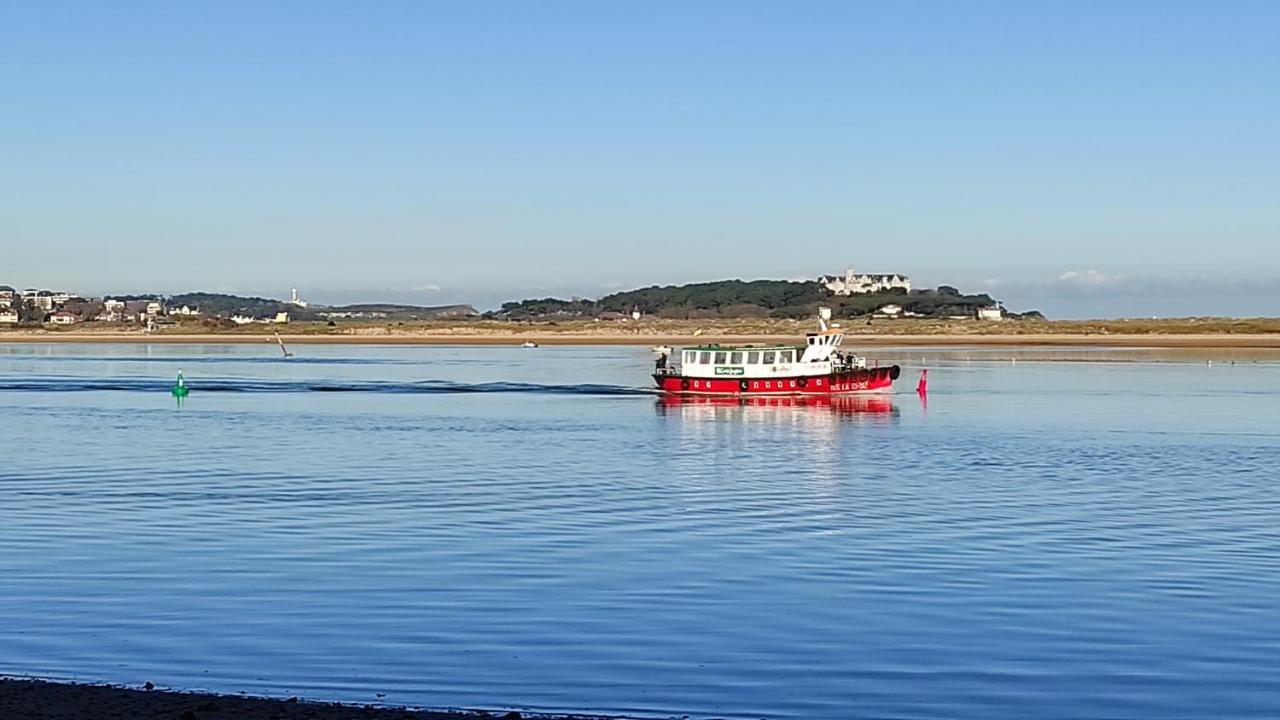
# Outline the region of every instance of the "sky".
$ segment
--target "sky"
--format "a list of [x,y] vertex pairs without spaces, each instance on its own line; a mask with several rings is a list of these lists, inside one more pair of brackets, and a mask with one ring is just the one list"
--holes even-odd
[[600,294],[635,287],[734,278],[809,278],[845,269],[909,274],[917,286],[949,285],[994,294],[1014,310],[1040,309],[1055,317],[1280,313],[1280,2],[1218,2],[612,2],[57,2],[0,1],[0,283],[93,293],[202,290],[286,296],[292,286],[310,300],[494,304],[524,297]]

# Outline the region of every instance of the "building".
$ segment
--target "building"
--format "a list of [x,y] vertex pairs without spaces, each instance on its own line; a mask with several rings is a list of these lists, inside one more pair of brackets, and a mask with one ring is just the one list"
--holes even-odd
[[163,311],[163,304],[157,301],[149,301],[146,305],[146,315],[150,318],[155,318],[161,315]]
[[78,322],[77,316],[72,313],[65,311],[59,311],[50,316],[49,321],[51,324],[58,325],[72,325]]
[[306,308],[308,303],[300,298],[298,290],[292,287],[291,292],[290,304],[297,307]]
[[75,316],[78,321],[95,320],[103,314],[105,305],[101,301],[76,297],[68,301],[62,308],[62,310]]
[[46,312],[52,311],[54,307],[54,294],[47,290],[27,289],[22,294],[22,300],[24,304],[43,310]]
[[0,286],[0,308],[11,308],[18,296],[16,290],[10,286]]
[[875,311],[874,317],[895,318],[902,316],[904,310],[902,306],[897,304],[886,304]]
[[131,322],[145,322],[147,318],[147,309],[150,303],[147,301],[132,300],[125,301],[122,319]]
[[252,323],[256,321],[253,317],[244,315],[234,314],[230,318],[233,323],[237,325],[244,325]]
[[821,276],[817,280],[836,296],[846,296],[890,291],[898,289],[909,292],[911,287],[909,277],[899,274],[875,274],[855,273],[851,267],[843,276]]
[[289,323],[290,317],[288,312],[280,311],[269,321],[276,324],[285,324]]
[[123,301],[111,299],[106,299],[103,303],[103,308],[97,319],[101,321],[112,322],[119,322],[124,320],[126,313],[126,305]]
[[979,307],[976,312],[976,316],[978,320],[989,321],[999,321],[1004,319],[1004,310],[1000,305]]
[[0,325],[10,325],[17,324],[20,318],[18,314],[15,310],[8,308],[0,309]]
[[171,315],[190,316],[200,316],[201,314],[198,308],[184,305],[180,308],[169,311]]

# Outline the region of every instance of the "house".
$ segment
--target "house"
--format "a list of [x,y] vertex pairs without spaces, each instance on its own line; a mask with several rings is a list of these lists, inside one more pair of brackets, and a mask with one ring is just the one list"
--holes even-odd
[[200,316],[201,314],[198,308],[197,308],[184,305],[180,308],[170,311],[170,315],[191,316]]
[[903,313],[903,306],[896,304],[886,304],[875,311],[873,317],[888,318],[895,318],[900,317]]
[[11,308],[18,296],[16,290],[10,286],[0,286],[0,308]]
[[130,300],[132,301],[125,301],[122,319],[126,321],[132,322],[136,321],[141,322],[145,322],[147,318],[147,310],[150,303],[146,301]]
[[22,294],[22,300],[24,304],[35,307],[48,312],[54,308],[53,293],[47,290],[27,289]]
[[119,322],[125,320],[126,310],[126,303],[119,300],[108,299],[104,300],[102,309],[97,318],[99,321],[112,322]]
[[76,297],[68,301],[63,307],[63,311],[67,312],[75,316],[78,321],[91,320],[97,319],[102,314],[104,307],[103,303],[99,301]]
[[48,322],[55,325],[72,325],[78,322],[79,318],[73,313],[65,311],[59,311],[50,316]]
[[0,325],[11,325],[19,322],[19,314],[14,310],[9,308],[0,309]]
[[978,320],[989,321],[1000,321],[1004,319],[1005,311],[1000,305],[979,307],[976,312],[976,316]]
[[899,274],[877,274],[855,273],[851,267],[843,276],[821,276],[817,280],[836,296],[846,296],[890,291],[900,289],[908,293],[911,287],[909,277]]
[[163,312],[163,304],[156,301],[149,301],[146,305],[146,315],[151,318],[159,317]]
[[244,325],[254,323],[255,321],[254,317],[243,315],[233,314],[230,319],[234,323],[237,325]]
[[280,311],[269,321],[276,324],[286,324],[290,322],[289,313],[285,311]]

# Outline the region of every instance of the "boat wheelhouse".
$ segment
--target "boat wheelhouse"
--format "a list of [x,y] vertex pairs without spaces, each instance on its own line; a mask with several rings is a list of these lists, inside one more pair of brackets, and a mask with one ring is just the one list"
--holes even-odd
[[900,374],[899,367],[868,367],[865,358],[840,350],[845,335],[838,325],[829,324],[830,310],[823,307],[819,322],[820,330],[807,335],[805,345],[724,345],[714,344],[684,348],[672,353],[660,353],[654,377],[659,389],[668,393],[691,395],[744,396],[761,395],[821,395],[888,391]]

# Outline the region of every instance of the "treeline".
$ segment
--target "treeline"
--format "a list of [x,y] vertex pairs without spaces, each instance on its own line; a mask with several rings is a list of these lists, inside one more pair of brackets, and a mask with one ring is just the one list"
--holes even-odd
[[801,318],[814,316],[819,306],[829,306],[838,317],[853,317],[870,314],[888,304],[900,305],[904,311],[927,317],[944,317],[952,315],[975,315],[977,308],[996,304],[996,300],[986,294],[966,295],[947,285],[934,290],[894,291],[845,297],[832,295],[821,283],[772,280],[745,281],[729,280],[676,286],[656,286],[612,294],[595,300],[543,298],[504,303],[500,309],[486,314],[490,318],[513,320],[589,318],[611,313],[628,313],[638,309],[642,314],[675,319],[692,319],[722,317],[756,317]]
[[304,308],[285,301],[267,298],[199,292],[174,295],[165,301],[169,308],[185,306],[199,309],[203,316],[228,317],[239,315],[255,317],[269,317],[281,312],[288,312],[291,319],[301,321],[326,319],[330,314],[371,317],[402,320],[418,320],[466,317],[478,314],[471,305],[421,306],[383,303],[370,303],[339,306],[311,305]]
[[235,315],[258,317],[273,316],[280,312],[288,312],[296,319],[307,319],[300,316],[304,313],[302,309],[280,300],[259,297],[199,292],[194,292],[171,296],[166,301],[167,306],[171,308],[186,306],[199,309],[202,315],[228,317]]

